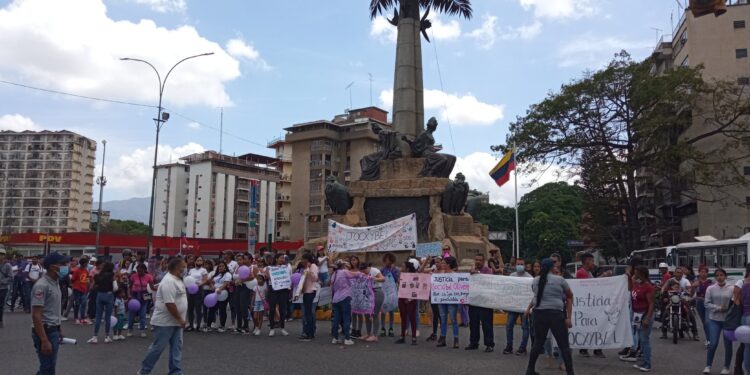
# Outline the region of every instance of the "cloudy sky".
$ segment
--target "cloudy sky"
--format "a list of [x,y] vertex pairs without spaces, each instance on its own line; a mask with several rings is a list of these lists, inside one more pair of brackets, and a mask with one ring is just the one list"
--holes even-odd
[[[301,122],[331,118],[349,108],[349,95],[345,87],[352,82],[353,107],[376,105],[391,109],[396,30],[381,17],[370,21],[367,0],[308,1],[188,0],[0,0],[0,77],[2,81],[137,104],[156,105],[158,93],[155,73],[145,64],[119,61],[122,56],[152,61],[163,76],[174,63],[187,56],[207,52],[215,54],[185,62],[170,75],[164,94],[165,105],[172,114],[161,134],[159,159],[166,162],[197,151],[218,149],[220,108],[224,108],[224,153],[237,155],[250,152],[271,155],[266,142],[283,134],[282,128]],[[587,70],[603,66],[618,50],[626,49],[639,59],[650,54],[660,34],[670,34],[672,14],[676,22],[680,14],[675,0],[474,0],[474,19],[467,20],[432,15],[431,44],[423,44],[426,113],[440,120],[437,138],[446,151],[460,156],[456,171],[464,172],[471,186],[490,193],[493,203],[513,203],[512,183],[498,189],[487,174],[497,160],[489,146],[503,142],[510,122],[547,94]],[[0,130],[68,129],[97,140],[108,140],[106,200],[149,195],[154,142],[153,108],[69,97],[0,83]],[[555,180],[554,172],[540,176],[520,176],[522,192],[529,189],[529,179]]]

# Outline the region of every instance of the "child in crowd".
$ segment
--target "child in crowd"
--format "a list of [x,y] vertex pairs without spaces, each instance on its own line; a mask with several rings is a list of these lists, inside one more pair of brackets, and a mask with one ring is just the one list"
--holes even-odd
[[265,311],[268,311],[268,305],[266,299],[267,287],[265,284],[265,277],[259,273],[256,278],[257,284],[253,288],[253,302],[251,305],[253,309],[253,322],[254,324],[253,335],[258,336],[261,334],[262,327]]
[[125,336],[123,335],[123,331],[126,321],[125,308],[126,290],[123,288],[119,288],[117,292],[114,304],[113,314],[117,319],[117,324],[114,326],[113,331],[114,336],[113,339],[115,341],[121,340],[125,340]]

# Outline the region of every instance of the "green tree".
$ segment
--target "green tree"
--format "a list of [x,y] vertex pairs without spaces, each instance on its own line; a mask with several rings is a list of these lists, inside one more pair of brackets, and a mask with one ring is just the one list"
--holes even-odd
[[[393,7],[395,16],[390,21],[397,29],[397,44],[393,99],[393,124],[400,133],[413,136],[422,132],[424,121],[423,78],[422,68],[421,33],[429,41],[426,31],[432,25],[427,18],[430,10],[451,15],[458,15],[470,20],[472,16],[471,0],[370,0],[370,13],[372,18],[387,12]],[[420,17],[422,8],[426,12]]]
[[[690,199],[707,199],[701,188],[709,188],[716,199],[722,199],[715,192],[724,187],[742,185],[747,186],[749,182],[742,174],[741,162],[750,152],[750,123],[746,120],[750,111],[749,90],[732,82],[704,82],[701,68],[678,67],[655,76],[651,60],[636,62],[623,50],[605,69],[587,73],[580,79],[564,85],[541,102],[531,106],[525,116],[518,117],[511,125],[506,144],[492,148],[497,151],[507,151],[512,144],[517,145],[517,159],[529,173],[542,166],[555,165],[572,174],[578,175],[585,171],[590,178],[583,181],[583,187],[607,207],[620,223],[622,233],[621,248],[631,251],[640,246],[640,227],[638,217],[638,175],[643,172],[672,179],[685,188],[679,191]],[[714,147],[696,147],[709,141]]]
[[[148,235],[148,225],[132,220],[125,220],[111,219],[107,224],[102,226],[101,233],[130,235]],[[91,223],[91,230],[95,232],[97,223]]]
[[490,231],[515,231],[515,212],[514,208],[495,204],[483,204],[480,208],[479,215],[477,221],[488,226]]

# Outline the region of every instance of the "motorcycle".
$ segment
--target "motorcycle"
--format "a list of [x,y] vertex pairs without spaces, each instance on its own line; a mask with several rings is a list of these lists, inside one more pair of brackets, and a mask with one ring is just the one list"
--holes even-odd
[[695,318],[695,314],[691,311],[694,309],[690,306],[692,302],[690,297],[686,295],[682,295],[678,292],[668,292],[666,301],[667,309],[662,323],[666,325],[666,331],[672,333],[673,337],[673,343],[677,344],[679,338],[685,337],[685,333],[694,340],[698,340]]

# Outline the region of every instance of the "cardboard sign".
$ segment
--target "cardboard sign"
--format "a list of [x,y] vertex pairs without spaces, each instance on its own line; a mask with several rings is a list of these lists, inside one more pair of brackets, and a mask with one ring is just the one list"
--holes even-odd
[[480,274],[473,274],[471,278],[469,298],[469,304],[476,306],[501,310],[508,312],[524,312],[534,297],[534,294],[531,287],[533,278],[527,277],[500,276],[496,275]]
[[432,242],[430,243],[423,243],[417,244],[416,252],[416,256],[419,258],[431,256],[437,257],[441,255],[442,247],[442,242]]
[[430,300],[431,274],[411,273],[401,273],[399,283],[398,298],[402,298],[416,300]]
[[574,295],[573,302],[572,322],[573,326],[569,333],[569,341],[572,348],[586,348],[615,349],[632,346],[632,323],[630,319],[629,304],[631,295],[627,287],[627,276],[622,276],[588,279],[568,280],[570,286]]
[[268,267],[271,284],[274,290],[290,289],[292,285],[291,278],[288,267],[286,266],[271,266],[273,267]]
[[313,302],[320,306],[330,305],[332,302],[332,291],[331,287],[320,287],[316,292],[315,298]]
[[438,274],[432,274],[431,285],[431,303],[436,304],[463,304],[468,303],[470,286],[470,273],[440,273]]

